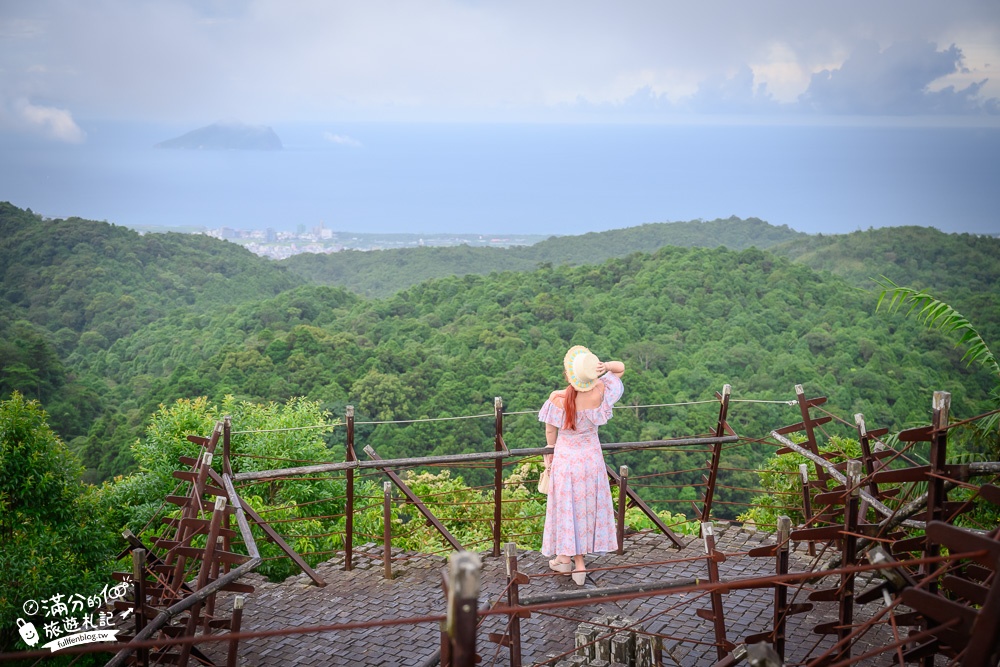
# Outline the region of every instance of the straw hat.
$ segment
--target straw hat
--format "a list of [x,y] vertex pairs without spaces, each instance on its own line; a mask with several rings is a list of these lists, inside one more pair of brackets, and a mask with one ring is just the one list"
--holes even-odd
[[566,376],[570,384],[580,392],[587,392],[593,388],[598,377],[597,366],[600,360],[587,347],[577,345],[569,349],[564,358],[564,367]]

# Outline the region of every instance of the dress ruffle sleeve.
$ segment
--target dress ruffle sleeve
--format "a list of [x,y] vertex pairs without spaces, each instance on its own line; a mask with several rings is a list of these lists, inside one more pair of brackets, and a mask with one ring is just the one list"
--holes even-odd
[[565,417],[564,410],[556,405],[550,400],[546,400],[539,412],[539,421],[560,428],[562,427]]
[[613,405],[620,399],[624,392],[624,388],[623,384],[619,378],[613,374],[609,373],[601,378],[605,386],[604,394],[601,405],[596,408],[580,411],[596,426],[600,426],[605,424],[613,417]]
[[[601,379],[605,386],[604,395],[600,406],[590,409],[579,410],[577,414],[578,423],[581,416],[586,416],[596,427],[605,424],[613,417],[613,406],[622,396],[624,392],[622,380],[612,373],[607,373]],[[546,400],[539,412],[539,421],[562,429],[565,418],[564,409],[557,406],[550,400]]]
[[612,373],[607,373],[601,378],[605,386],[605,391],[603,399],[604,404],[611,406],[618,402],[624,393],[624,386],[620,378]]

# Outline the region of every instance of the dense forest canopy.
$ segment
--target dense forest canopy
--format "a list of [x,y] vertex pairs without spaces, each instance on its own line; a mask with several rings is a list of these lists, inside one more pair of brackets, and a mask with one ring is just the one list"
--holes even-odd
[[[628,363],[626,404],[606,430],[607,440],[643,440],[691,435],[712,426],[714,406],[639,407],[710,399],[727,383],[740,399],[786,400],[801,383],[810,395],[827,395],[841,413],[863,412],[871,424],[895,429],[927,421],[932,390],[952,391],[955,415],[971,415],[988,407],[993,378],[977,367],[968,367],[948,338],[898,314],[876,313],[872,277],[934,288],[995,341],[1000,328],[1000,240],[914,228],[878,229],[841,236],[810,237],[754,220],[678,223],[551,239],[531,248],[501,250],[460,248],[354,254],[366,262],[381,262],[387,296],[373,300],[360,295],[365,286],[330,286],[337,256],[303,257],[310,271],[255,256],[235,245],[203,236],[136,233],[115,225],[78,219],[48,220],[5,203],[0,206],[0,388],[5,396],[15,389],[45,405],[52,426],[82,458],[93,482],[134,469],[131,447],[161,405],[204,396],[219,404],[226,398],[264,403],[305,396],[338,417],[352,404],[363,422],[491,413],[494,396],[503,397],[507,419],[511,445],[534,446],[541,438],[532,412],[560,382],[559,360],[568,345],[579,343]],[[431,424],[362,424],[358,431],[386,456],[452,453],[481,449],[492,441],[492,419]],[[797,418],[782,406],[746,403],[732,409],[732,424],[742,434],[756,438]],[[422,270],[409,260],[454,274],[414,283]],[[703,461],[662,461],[658,464],[698,468]],[[516,264],[515,254],[531,250],[530,266]],[[402,282],[389,270],[398,260],[407,278]],[[327,437],[337,457],[342,431]]]

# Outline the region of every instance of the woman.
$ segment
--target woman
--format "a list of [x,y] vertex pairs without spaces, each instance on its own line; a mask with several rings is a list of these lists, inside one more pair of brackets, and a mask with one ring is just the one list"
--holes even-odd
[[584,346],[574,346],[565,355],[564,366],[567,388],[553,392],[540,410],[539,421],[545,422],[547,446],[554,447],[554,453],[543,458],[550,475],[550,486],[541,553],[555,557],[548,562],[553,570],[572,575],[574,582],[582,587],[586,578],[584,554],[612,551],[618,548],[608,474],[598,438],[598,427],[611,419],[613,405],[621,398],[624,388],[620,379],[625,365],[619,361],[603,362]]

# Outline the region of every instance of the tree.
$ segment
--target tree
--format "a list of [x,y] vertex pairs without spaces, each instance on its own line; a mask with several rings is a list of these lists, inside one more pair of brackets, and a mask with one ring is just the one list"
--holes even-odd
[[[967,349],[962,358],[970,364],[976,361],[991,371],[995,382],[993,398],[1000,405],[1000,364],[981,336],[968,319],[948,304],[935,298],[925,290],[918,291],[908,287],[899,286],[883,276],[881,281],[877,281],[883,288],[879,296],[876,309],[880,308],[888,295],[887,312],[899,311],[905,303],[909,305],[908,315],[915,312],[927,328],[939,328],[958,337],[957,346],[965,345]],[[971,428],[971,439],[974,446],[985,449],[994,461],[1000,457],[1000,413],[995,412],[990,417],[974,423]]]
[[[326,463],[334,458],[323,435],[336,425],[316,402],[293,398],[286,403],[255,404],[227,397],[218,407],[202,397],[192,400],[180,399],[170,406],[163,406],[151,419],[144,438],[134,444],[132,452],[139,467],[139,473],[117,478],[102,488],[103,509],[116,527],[127,527],[149,543],[169,530],[156,520],[165,499],[178,484],[172,472],[185,467],[178,462],[181,456],[196,457],[201,451],[199,446],[187,440],[187,435],[209,435],[217,421],[229,414],[235,431],[232,437],[232,466],[235,473],[285,468],[310,463]],[[280,523],[279,532],[312,565],[327,558],[332,551],[343,546],[342,531],[344,503],[343,481],[338,475],[325,478],[271,480],[240,486],[240,497],[271,522]],[[274,544],[266,541],[263,533],[254,527],[255,538],[266,561],[257,571],[278,580],[293,574],[297,569]],[[222,456],[217,454],[213,467],[221,471]]]
[[29,401],[15,391],[9,400],[0,401],[0,542],[4,546],[0,551],[0,652],[19,644],[16,619],[26,617],[30,611],[23,606],[30,600],[41,601],[56,595],[70,596],[76,594],[86,597],[101,591],[103,586],[111,584],[110,571],[116,536],[102,518],[95,489],[81,483],[83,467],[47,424],[47,416],[37,401]]

